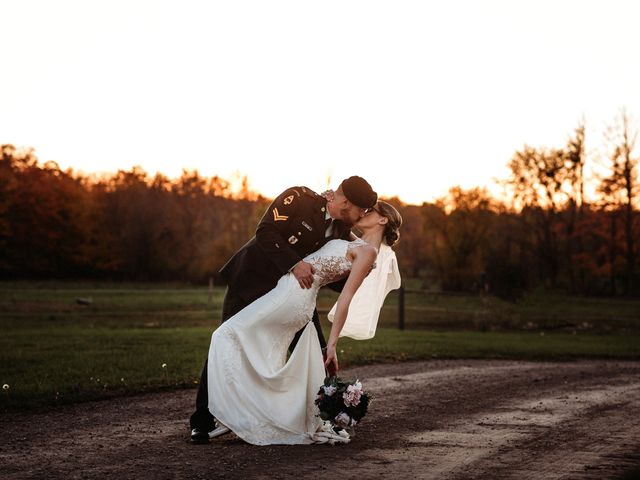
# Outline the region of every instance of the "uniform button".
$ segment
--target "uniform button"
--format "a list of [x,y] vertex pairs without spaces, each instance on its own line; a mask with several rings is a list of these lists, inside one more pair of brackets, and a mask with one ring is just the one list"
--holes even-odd
[[321,210],[323,212],[325,212],[325,207],[322,207]]
[[301,232],[298,232],[298,235],[301,235]]

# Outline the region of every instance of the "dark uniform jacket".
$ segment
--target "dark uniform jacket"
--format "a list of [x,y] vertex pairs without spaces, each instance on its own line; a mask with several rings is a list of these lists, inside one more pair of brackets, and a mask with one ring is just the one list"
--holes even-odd
[[234,254],[230,260],[220,270],[222,277],[227,281],[229,290],[249,303],[263,295],[275,287],[279,279],[304,257],[320,248],[328,241],[334,238],[349,239],[351,229],[339,220],[334,220],[332,236],[325,238],[326,229],[330,222],[326,220],[326,199],[306,187],[294,187],[286,190],[273,201],[266,211],[258,225],[255,236]]

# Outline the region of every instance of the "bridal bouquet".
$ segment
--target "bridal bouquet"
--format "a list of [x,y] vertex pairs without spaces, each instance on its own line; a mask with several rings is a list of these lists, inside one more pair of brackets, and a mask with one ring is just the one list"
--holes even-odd
[[363,390],[361,382],[357,380],[353,382],[344,381],[338,377],[332,376],[325,379],[324,383],[319,390],[315,402],[320,411],[320,418],[331,423],[334,427],[343,428],[353,427],[365,416],[372,396]]

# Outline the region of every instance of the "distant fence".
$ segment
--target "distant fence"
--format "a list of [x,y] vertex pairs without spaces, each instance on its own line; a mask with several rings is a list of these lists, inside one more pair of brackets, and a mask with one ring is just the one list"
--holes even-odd
[[[434,302],[441,297],[468,297],[478,295],[467,292],[436,291],[420,289],[407,289],[402,286],[397,290],[398,300],[398,330],[405,330],[405,298],[406,294],[417,294],[432,297]],[[481,291],[480,295],[482,295]]]
[[[397,326],[399,330],[405,330],[405,298],[407,294],[417,294],[432,297],[436,302],[439,297],[467,297],[475,295],[467,292],[453,292],[433,291],[421,289],[407,289],[402,286],[395,291],[398,299],[397,320]],[[317,310],[319,314],[328,314],[330,310],[321,308]]]
[[[405,300],[406,294],[417,294],[432,297],[436,302],[439,297],[468,297],[473,294],[467,292],[435,291],[420,289],[406,289],[403,285],[395,291],[398,299],[397,324],[399,330],[405,330]],[[209,277],[208,294],[208,303],[211,304],[213,296],[214,288],[213,279]],[[324,315],[328,314],[330,310],[325,308],[318,308],[318,313]]]

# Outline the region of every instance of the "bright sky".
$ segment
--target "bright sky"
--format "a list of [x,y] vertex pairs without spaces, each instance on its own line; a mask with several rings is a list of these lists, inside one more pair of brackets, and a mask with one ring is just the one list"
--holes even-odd
[[537,146],[562,146],[583,115],[587,121],[587,140],[590,151],[602,144],[602,132],[623,105],[637,118],[640,114],[640,72],[638,30],[640,3],[635,0],[375,1],[264,1],[66,1],[0,0],[0,143],[34,147],[41,161],[54,160],[88,173],[128,169],[137,163],[150,172],[178,176],[182,168],[197,169],[206,176],[248,174],[252,187],[271,197],[290,185],[301,184],[320,190],[352,174],[364,175],[381,195],[398,195],[405,201],[417,203],[443,195],[450,186],[492,185],[492,178],[507,176],[506,165],[514,151],[526,143]]

